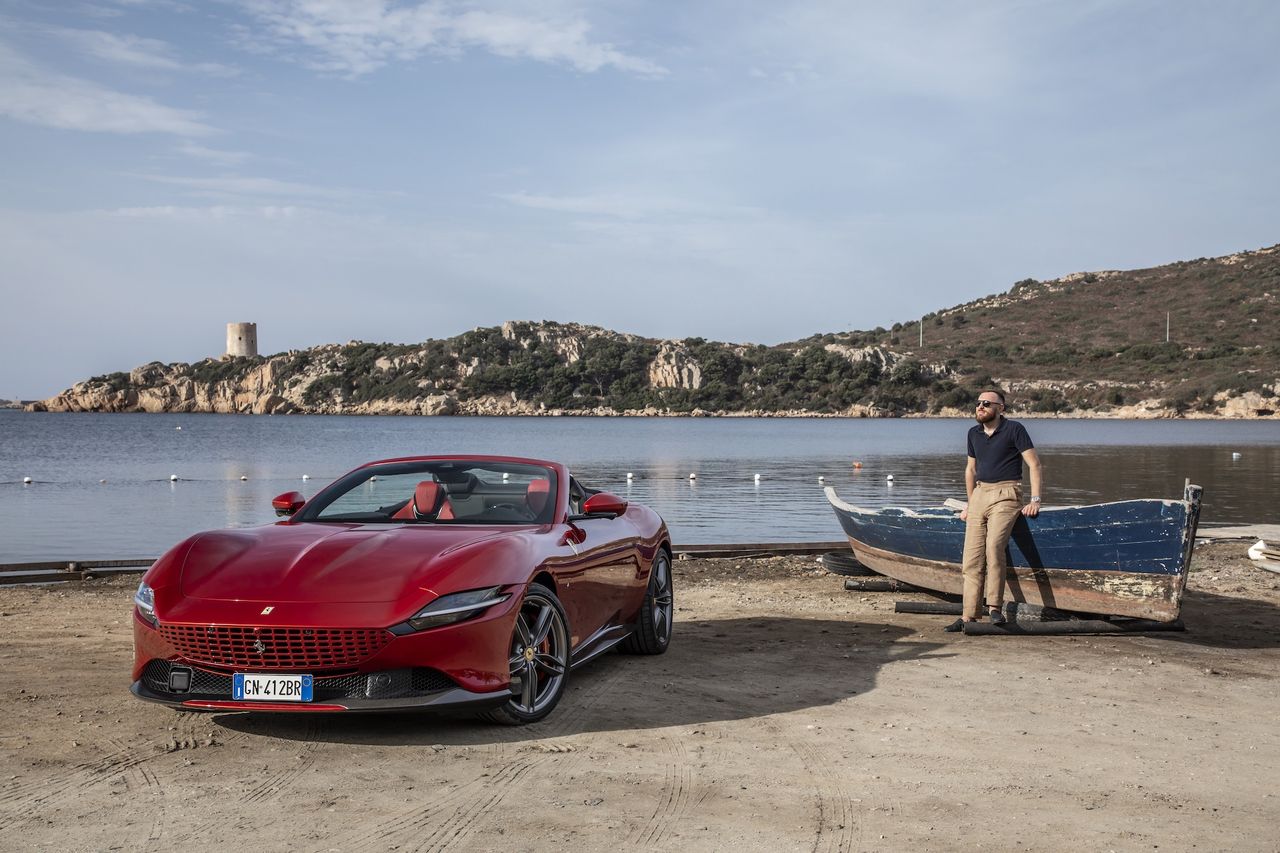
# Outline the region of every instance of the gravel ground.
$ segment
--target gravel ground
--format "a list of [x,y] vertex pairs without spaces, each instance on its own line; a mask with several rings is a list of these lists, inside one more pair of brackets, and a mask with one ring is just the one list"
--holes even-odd
[[267,850],[821,850],[1275,850],[1280,738],[1273,724],[1280,670],[1280,577],[1249,565],[1243,541],[1198,548],[1184,611],[1187,633],[1083,637],[964,637],[939,630],[951,617],[893,614],[894,594],[851,593],[809,557],[677,561],[677,631],[669,654],[651,659],[609,655],[576,672],[564,702],[546,722],[517,730],[437,717],[187,714],[136,701],[127,693],[131,646],[129,600],[136,576],[56,587],[0,589],[0,659],[5,685],[0,704],[0,850],[130,850],[250,846]]

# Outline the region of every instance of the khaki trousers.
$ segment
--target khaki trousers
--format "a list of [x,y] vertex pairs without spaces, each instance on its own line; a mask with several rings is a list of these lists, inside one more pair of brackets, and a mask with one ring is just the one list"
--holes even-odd
[[1002,608],[1007,567],[1006,548],[1013,527],[1021,513],[1021,481],[1001,481],[990,483],[978,482],[968,503],[962,567],[963,585],[963,615],[967,620],[980,616],[980,602],[984,596],[987,607]]

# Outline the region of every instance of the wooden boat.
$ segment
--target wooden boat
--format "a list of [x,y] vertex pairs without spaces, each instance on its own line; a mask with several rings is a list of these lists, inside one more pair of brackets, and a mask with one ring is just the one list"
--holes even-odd
[[[1182,500],[1132,500],[1085,506],[1045,507],[1035,518],[1019,517],[1009,542],[1006,599],[1061,610],[1169,621],[1178,619],[1194,542],[1203,489],[1188,482]],[[919,587],[956,594],[962,593],[961,566],[965,524],[954,509],[861,509],[842,502],[830,486],[825,491],[855,555],[863,564],[879,573]]]

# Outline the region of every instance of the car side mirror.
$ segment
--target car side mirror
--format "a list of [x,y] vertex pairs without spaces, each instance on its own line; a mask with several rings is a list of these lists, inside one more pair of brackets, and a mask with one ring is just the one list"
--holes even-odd
[[624,514],[628,505],[627,501],[613,494],[605,492],[600,492],[589,497],[582,506],[582,515],[591,516],[599,514],[618,516]]
[[277,516],[281,517],[294,515],[305,503],[307,499],[299,492],[293,491],[279,495],[272,500],[272,506]]

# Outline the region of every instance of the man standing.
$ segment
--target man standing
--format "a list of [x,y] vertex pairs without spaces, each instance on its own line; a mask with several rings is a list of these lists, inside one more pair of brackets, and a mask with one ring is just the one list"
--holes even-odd
[[[959,517],[966,522],[962,569],[963,581],[963,617],[945,628],[949,632],[963,631],[963,623],[979,619],[983,601],[994,625],[1006,622],[1002,610],[1007,565],[1005,559],[1006,547],[1013,527],[1020,514],[1032,518],[1038,514],[1041,500],[1041,465],[1029,435],[1021,423],[1004,418],[1005,395],[996,389],[980,393],[975,412],[976,425],[968,432],[968,457],[965,475],[969,503]],[[1022,505],[1022,478],[1024,460],[1030,474],[1031,494],[1028,504]]]

